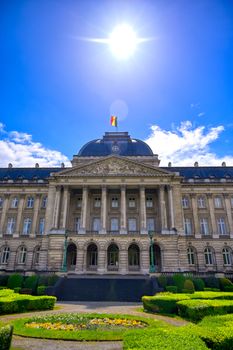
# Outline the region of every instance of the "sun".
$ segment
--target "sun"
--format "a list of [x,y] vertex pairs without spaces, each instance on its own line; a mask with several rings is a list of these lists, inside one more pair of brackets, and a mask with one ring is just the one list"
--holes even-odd
[[135,52],[137,47],[138,41],[137,35],[136,34],[132,27],[127,24],[121,24],[114,28],[112,32],[109,36],[109,41],[108,39],[109,46],[114,56],[120,59],[126,59],[132,56]]

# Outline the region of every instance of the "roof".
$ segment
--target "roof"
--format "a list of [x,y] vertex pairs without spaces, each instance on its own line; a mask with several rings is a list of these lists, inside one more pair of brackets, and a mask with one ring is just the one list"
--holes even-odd
[[151,149],[146,143],[142,141],[137,139],[133,139],[129,136],[128,132],[106,132],[102,139],[96,139],[89,142],[84,145],[79,151],[78,156],[83,157],[94,157],[107,156],[112,154],[116,154],[122,156],[153,156],[153,153]]
[[186,179],[192,178],[201,179],[211,179],[232,178],[233,180],[233,167],[221,166],[208,166],[204,167],[198,166],[199,167],[192,166],[194,167],[161,167],[165,170],[173,172],[179,172],[180,175]]
[[60,167],[58,168],[0,168],[0,181],[4,181],[8,180],[19,181],[27,180],[31,181],[40,180],[45,180],[50,176],[51,172],[57,172],[62,170],[65,168],[61,169]]

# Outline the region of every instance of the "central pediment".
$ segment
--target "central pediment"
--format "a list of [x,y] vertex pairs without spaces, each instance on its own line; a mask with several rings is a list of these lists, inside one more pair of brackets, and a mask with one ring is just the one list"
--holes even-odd
[[146,165],[136,161],[133,161],[127,158],[123,158],[118,156],[111,156],[104,159],[99,160],[91,162],[87,164],[68,169],[55,174],[56,177],[78,177],[85,176],[89,177],[96,176],[130,176],[166,176],[173,177],[174,173],[169,172],[162,169],[151,166]]

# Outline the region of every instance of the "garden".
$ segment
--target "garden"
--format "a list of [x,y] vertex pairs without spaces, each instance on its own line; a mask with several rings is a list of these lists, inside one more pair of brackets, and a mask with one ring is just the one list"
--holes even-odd
[[[211,277],[203,279],[177,274],[171,277],[159,276],[158,281],[164,291],[152,296],[142,296],[143,310],[134,310],[134,315],[123,315],[124,309],[118,314],[102,313],[70,313],[62,312],[54,313],[48,311],[53,309],[56,301],[56,297],[24,294],[24,287],[27,279],[21,280],[20,290],[14,285],[19,283],[19,277],[10,278],[0,291],[0,314],[5,315],[15,313],[30,312],[30,316],[21,314],[13,319],[9,324],[0,324],[0,350],[8,350],[13,332],[15,335],[42,339],[86,341],[121,341],[124,350],[187,350],[229,350],[233,348],[233,301],[232,282],[225,278],[218,279]],[[35,279],[31,278],[27,282],[32,293],[38,294],[39,280],[35,284]],[[34,311],[47,310],[46,314],[35,315]],[[177,324],[169,321],[174,319]]]

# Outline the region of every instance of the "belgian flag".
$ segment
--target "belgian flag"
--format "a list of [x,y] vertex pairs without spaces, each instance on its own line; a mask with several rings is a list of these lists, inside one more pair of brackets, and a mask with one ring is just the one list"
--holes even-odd
[[117,117],[115,116],[111,116],[110,122],[111,124],[111,126],[113,126],[117,127]]

